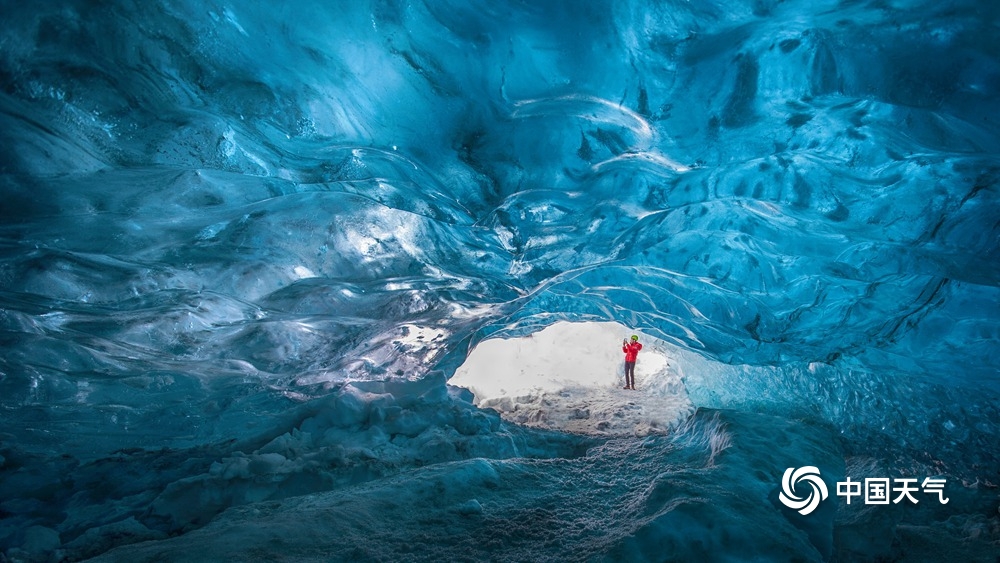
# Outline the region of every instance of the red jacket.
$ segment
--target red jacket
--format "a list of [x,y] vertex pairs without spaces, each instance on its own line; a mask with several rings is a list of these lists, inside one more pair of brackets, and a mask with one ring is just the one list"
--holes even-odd
[[642,344],[636,341],[623,345],[622,349],[625,354],[625,362],[635,362],[639,352],[642,348]]

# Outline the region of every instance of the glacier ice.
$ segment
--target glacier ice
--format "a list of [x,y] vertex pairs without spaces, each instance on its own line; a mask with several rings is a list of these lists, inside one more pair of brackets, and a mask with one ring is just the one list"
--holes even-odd
[[[230,558],[363,559],[993,560],[1000,551],[1000,259],[1000,46],[995,39],[1000,10],[979,0],[784,0],[522,2],[477,0],[239,3],[58,0],[0,6],[0,561]],[[547,391],[511,375],[516,357],[503,346],[538,340],[546,358],[568,351],[605,371],[620,369],[617,342],[584,333],[569,351],[547,343],[552,330],[613,325],[640,333],[649,344],[641,416],[627,417],[614,379],[569,383],[557,364],[546,366]],[[816,465],[832,489],[838,479],[943,477],[951,502],[849,507],[833,493],[812,516],[800,516],[777,501],[785,469]],[[524,385],[512,397],[485,391],[492,377]],[[505,356],[473,370],[480,351],[493,347]]]

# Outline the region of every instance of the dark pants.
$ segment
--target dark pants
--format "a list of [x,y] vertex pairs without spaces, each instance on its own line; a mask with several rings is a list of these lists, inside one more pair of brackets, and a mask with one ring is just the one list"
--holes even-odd
[[634,379],[635,361],[631,362],[625,362],[625,387],[634,387]]

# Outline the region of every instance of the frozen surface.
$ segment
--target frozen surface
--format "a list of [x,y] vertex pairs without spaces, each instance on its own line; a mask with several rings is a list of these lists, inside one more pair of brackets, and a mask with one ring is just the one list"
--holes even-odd
[[[0,5],[0,561],[153,560],[667,560],[995,561],[1000,537],[1000,8],[982,0],[770,0],[529,2],[488,0],[235,2],[192,0],[161,2],[56,0]],[[816,465],[832,489],[836,479],[942,477],[951,502],[848,507],[834,497],[804,517],[777,502],[784,470]],[[627,396],[619,383],[620,339],[636,331],[649,346],[639,359],[639,389]],[[553,331],[613,326],[612,334],[548,340]],[[539,350],[526,355],[481,356],[514,344]]]
[[670,369],[670,360],[665,345],[640,338],[644,343],[636,369],[635,378],[638,392],[624,389],[624,368],[620,342],[634,333],[618,323],[577,323],[559,322],[529,336],[506,339],[490,339],[479,343],[449,381],[453,385],[471,389],[478,407],[495,409],[507,420],[529,426],[593,435],[625,435],[638,436],[667,431],[684,421],[694,410],[677,372]]

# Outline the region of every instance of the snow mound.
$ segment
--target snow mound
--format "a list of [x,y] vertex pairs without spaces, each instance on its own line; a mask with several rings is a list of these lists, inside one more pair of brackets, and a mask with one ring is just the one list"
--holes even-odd
[[[672,365],[667,345],[617,323],[585,322],[581,323],[559,322],[539,332],[520,338],[485,340],[477,345],[448,383],[472,391],[478,407],[496,409],[505,420],[524,425],[582,434],[607,435],[644,435],[668,432],[695,411],[678,372]],[[636,365],[636,390],[624,390],[624,356],[621,350],[622,339],[637,333],[643,346]]]

